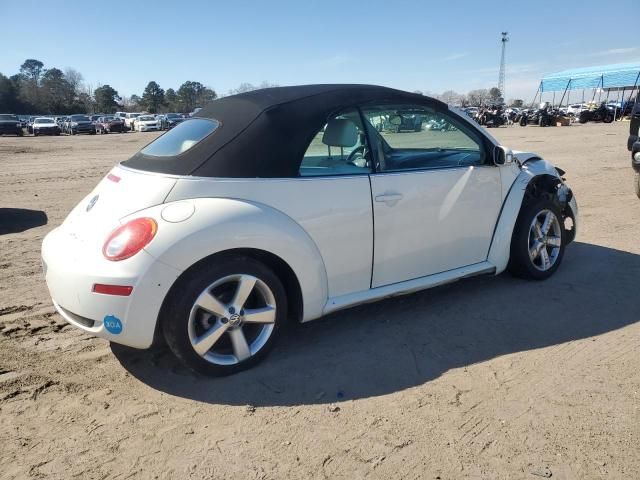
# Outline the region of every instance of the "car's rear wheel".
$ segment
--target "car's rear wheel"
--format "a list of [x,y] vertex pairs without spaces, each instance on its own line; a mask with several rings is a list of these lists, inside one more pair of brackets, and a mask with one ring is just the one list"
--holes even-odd
[[512,236],[510,261],[508,267],[509,271],[516,276],[537,280],[543,280],[549,277],[557,270],[563,258],[566,238],[562,214],[556,205],[550,199],[542,199],[524,207],[520,213]]
[[282,284],[276,275],[262,263],[247,257],[235,257],[203,262],[185,274],[167,297],[161,318],[163,332],[167,343],[176,356],[192,369],[203,374],[217,376],[227,375],[249,368],[263,359],[271,348],[286,317],[286,295]]

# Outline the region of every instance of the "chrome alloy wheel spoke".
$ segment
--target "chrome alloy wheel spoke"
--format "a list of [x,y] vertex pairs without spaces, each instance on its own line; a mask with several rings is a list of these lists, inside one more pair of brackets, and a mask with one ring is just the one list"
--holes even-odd
[[239,280],[237,289],[235,293],[234,297],[230,304],[236,311],[240,311],[243,307],[254,288],[257,280],[255,277],[250,276],[246,275],[242,275]]
[[[557,217],[552,211],[546,209],[539,212],[534,218],[530,226],[528,251],[531,262],[536,269],[543,271],[549,270],[556,262],[559,255],[562,244],[562,228]],[[539,222],[542,218],[542,223]]]
[[257,323],[270,324],[275,323],[276,314],[276,310],[273,306],[267,305],[266,307],[257,309],[245,309],[243,317],[245,323]]
[[251,352],[245,336],[241,328],[236,328],[228,331],[230,336],[233,351],[235,356],[239,362],[245,360],[251,356]]
[[226,332],[228,331],[228,324],[218,323],[212,327],[208,330],[201,336],[197,338],[193,345],[194,349],[200,356],[204,356],[214,345],[222,336]]

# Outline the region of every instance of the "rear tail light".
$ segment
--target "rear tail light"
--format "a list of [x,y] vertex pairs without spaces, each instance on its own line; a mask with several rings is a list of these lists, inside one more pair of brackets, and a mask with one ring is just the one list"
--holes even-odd
[[106,259],[113,261],[119,261],[133,256],[151,242],[157,231],[157,224],[155,220],[151,218],[145,217],[132,220],[114,230],[107,239],[103,247],[103,254]]

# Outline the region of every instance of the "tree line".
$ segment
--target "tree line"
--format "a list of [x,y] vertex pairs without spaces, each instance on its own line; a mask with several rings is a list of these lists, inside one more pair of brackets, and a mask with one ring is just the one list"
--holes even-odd
[[74,69],[68,68],[63,71],[57,68],[45,68],[44,63],[36,59],[27,59],[21,66],[18,73],[8,77],[0,73],[0,113],[37,114],[108,113],[119,111],[146,111],[151,113],[168,112],[188,113],[218,97],[213,89],[195,81],[185,81],[178,89],[169,88],[165,91],[156,81],[150,81],[140,96],[134,94],[129,97],[121,96],[114,88],[107,84],[93,88],[84,82],[82,74]]
[[[462,107],[467,107],[471,106],[478,107],[505,103],[501,91],[496,87],[488,89],[480,89],[472,90],[465,94],[461,94],[452,90],[450,90],[437,94],[428,92],[416,91],[414,93],[423,94],[435,98],[452,105],[458,105]],[[512,99],[507,102],[508,106],[517,107],[522,107],[524,103],[522,99]]]
[[[85,83],[81,73],[71,68],[67,68],[63,71],[55,67],[46,69],[42,61],[35,59],[28,59],[21,65],[18,73],[9,77],[0,73],[0,113],[39,114],[110,113],[117,111],[146,111],[151,113],[170,112],[188,113],[219,97],[214,90],[196,81],[186,81],[176,89],[170,88],[164,90],[156,81],[150,81],[140,95],[122,96],[114,88],[107,84],[94,88]],[[448,103],[463,106],[480,106],[503,103],[502,95],[499,89],[495,87],[490,89],[475,89],[464,95],[451,90],[439,94],[423,93]],[[249,83],[242,83],[238,88],[228,91],[229,95],[278,85],[266,82],[256,86]],[[512,106],[522,106],[523,101],[518,99],[507,102]]]

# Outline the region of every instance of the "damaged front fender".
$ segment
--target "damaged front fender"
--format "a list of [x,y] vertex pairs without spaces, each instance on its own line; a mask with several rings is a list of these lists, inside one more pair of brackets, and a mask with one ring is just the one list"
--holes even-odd
[[522,206],[539,198],[547,197],[554,202],[562,213],[568,244],[575,239],[577,231],[578,209],[573,193],[562,177],[563,171],[555,168],[552,164],[533,154],[519,152],[515,155],[520,165],[520,172],[513,183],[504,202],[501,214],[495,229],[493,240],[488,255],[488,261],[496,266],[496,274],[506,269],[509,260],[511,240],[516,221]]

